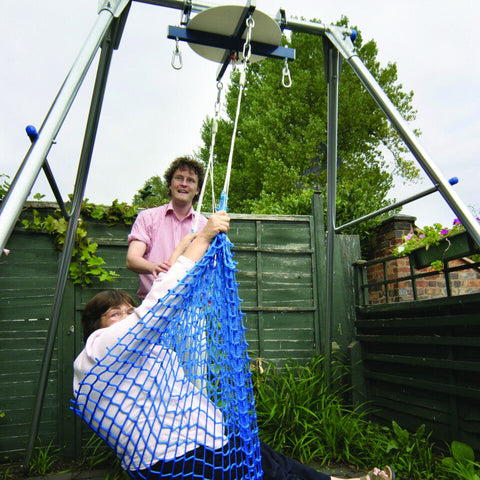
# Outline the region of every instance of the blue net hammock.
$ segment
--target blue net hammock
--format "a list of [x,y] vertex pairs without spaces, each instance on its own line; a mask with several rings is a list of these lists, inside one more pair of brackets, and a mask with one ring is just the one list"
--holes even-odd
[[225,234],[220,234],[214,240],[204,256],[178,285],[167,294],[104,356],[82,381],[72,408],[116,453],[122,465],[132,478],[250,479],[262,479],[260,447],[246,339],[231,250],[232,245]]

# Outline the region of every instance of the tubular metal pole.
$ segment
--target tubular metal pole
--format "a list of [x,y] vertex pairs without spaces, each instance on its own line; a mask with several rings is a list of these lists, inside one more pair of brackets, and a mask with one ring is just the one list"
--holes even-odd
[[39,377],[36,397],[33,409],[33,414],[30,433],[26,450],[24,469],[28,473],[32,453],[38,433],[41,414],[44,400],[59,318],[74,244],[76,231],[87,180],[89,168],[103,100],[113,50],[111,40],[104,43],[100,60],[84,139],[72,201],[72,211],[68,225],[60,264],[55,293],[44,352]]
[[395,209],[399,207],[417,200],[438,191],[438,187],[436,186],[416,194],[394,204],[384,207],[357,219],[344,224],[337,228],[336,229],[336,233],[339,233],[347,229],[357,225],[363,222],[387,212]]
[[[182,10],[184,9],[185,5],[185,0],[136,0],[137,2],[160,6]],[[192,11],[199,12],[209,8],[219,6],[219,4],[212,3],[208,2],[192,2],[192,8],[191,6]]]
[[423,148],[417,138],[393,104],[355,52],[351,40],[332,28],[327,34],[328,38],[332,41],[349,63],[354,71],[390,121],[400,136],[419,163],[434,185],[438,185],[438,190],[448,204],[480,247],[480,225],[469,211],[463,202]]
[[327,385],[330,385],[331,371],[332,338],[334,283],[334,268],[336,208],[337,155],[338,117],[338,88],[340,72],[340,64],[338,52],[326,38],[323,44],[328,44],[324,51],[326,51],[328,56],[325,62],[327,67],[328,97],[327,146],[327,251],[326,278],[327,278],[326,299],[326,316],[324,348],[325,362],[325,374]]
[[58,132],[82,83],[113,17],[112,12],[103,9],[99,14],[96,22],[87,40],[74,63],[49,111],[39,132],[38,139],[30,148],[18,171],[0,208],[0,252],[2,251],[11,233],[47,155]]

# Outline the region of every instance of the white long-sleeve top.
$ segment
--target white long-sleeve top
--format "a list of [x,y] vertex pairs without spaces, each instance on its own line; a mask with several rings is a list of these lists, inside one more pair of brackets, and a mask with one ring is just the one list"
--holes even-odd
[[[159,317],[150,313],[160,299],[166,296],[185,276],[194,263],[184,257],[180,257],[167,273],[156,279],[150,292],[140,306],[127,318],[106,328],[98,329],[90,335],[83,350],[74,362],[74,394],[76,401],[75,408],[81,411],[85,420],[114,448],[125,469],[140,470],[147,468],[159,461],[170,460],[179,457],[201,445],[214,450],[223,446],[226,440],[223,434],[223,419],[221,411],[205,395],[186,379],[175,352],[155,342],[161,337],[162,326],[159,322]],[[165,315],[169,314],[168,300],[164,300],[161,309]]]

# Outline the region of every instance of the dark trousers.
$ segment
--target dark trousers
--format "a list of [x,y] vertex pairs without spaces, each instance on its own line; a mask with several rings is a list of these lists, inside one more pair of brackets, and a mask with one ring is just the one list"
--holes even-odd
[[263,480],[330,480],[331,476],[318,472],[311,468],[304,465],[299,462],[284,455],[274,450],[262,441],[260,447],[261,453],[263,474]]
[[[203,447],[199,447],[193,451],[187,453],[184,458],[165,462],[158,462],[149,469],[141,471],[133,478],[151,480],[169,479],[188,480],[240,480],[244,476],[239,452],[232,451],[229,455],[225,453],[225,448],[213,451]],[[260,449],[262,462],[263,480],[331,480],[330,476],[319,472],[270,448],[267,444],[260,442]]]

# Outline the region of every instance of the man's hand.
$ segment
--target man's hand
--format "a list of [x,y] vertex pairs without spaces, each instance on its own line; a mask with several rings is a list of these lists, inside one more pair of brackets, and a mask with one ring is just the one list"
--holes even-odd
[[126,262],[127,268],[139,274],[152,274],[155,279],[161,272],[166,273],[170,268],[172,263],[168,261],[158,263],[152,262],[143,258],[147,247],[146,244],[140,241],[135,240],[130,243],[127,253]]
[[159,264],[152,263],[152,268],[150,272],[154,277],[155,279],[161,273],[167,273],[170,268],[172,264],[168,261],[164,261],[166,262],[157,263]]

